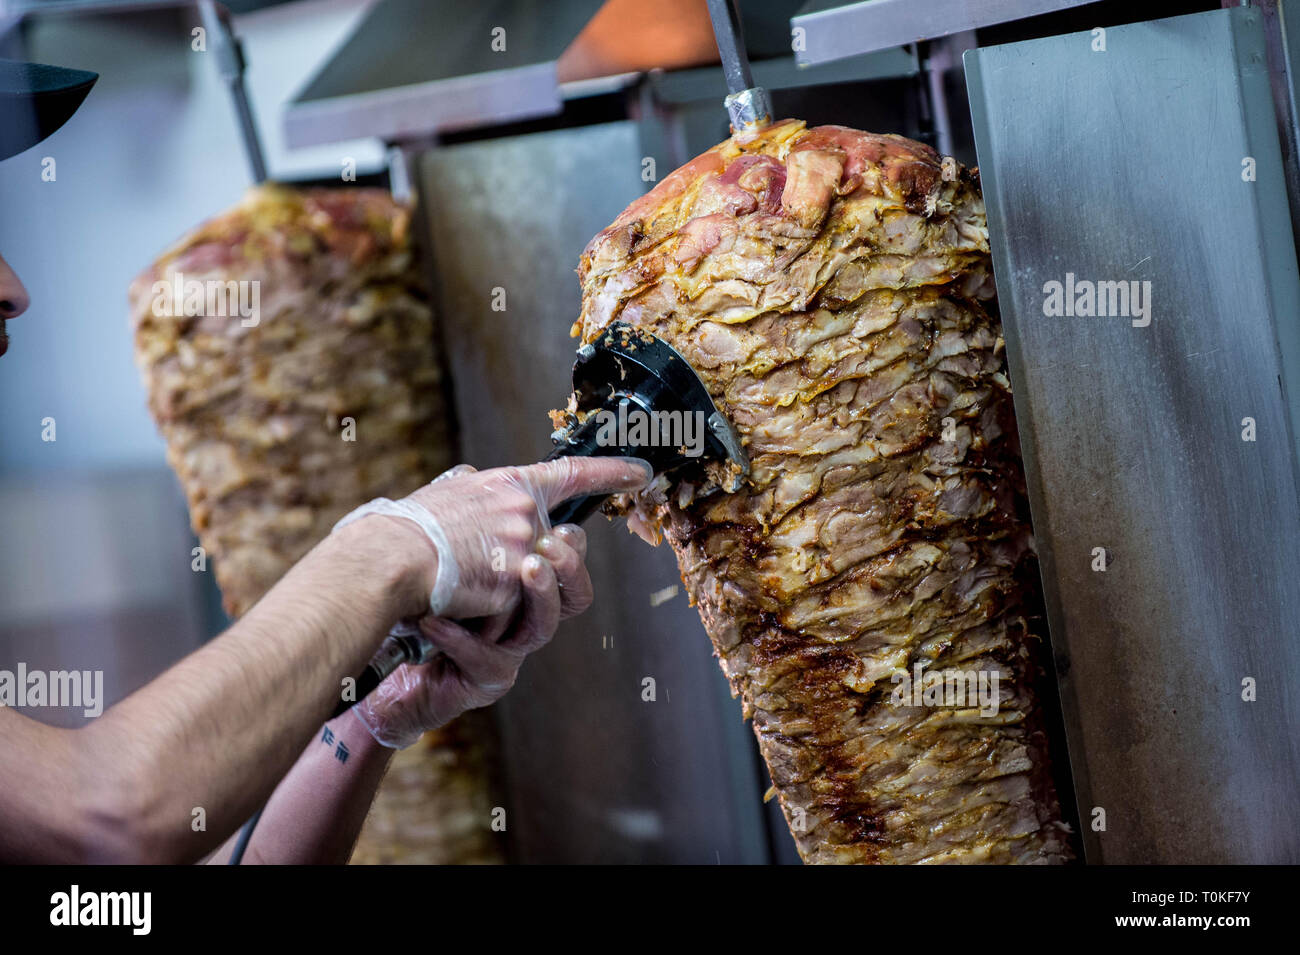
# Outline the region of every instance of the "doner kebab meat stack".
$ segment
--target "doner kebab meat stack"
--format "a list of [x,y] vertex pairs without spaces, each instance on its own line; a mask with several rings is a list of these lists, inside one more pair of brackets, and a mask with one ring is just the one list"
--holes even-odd
[[[147,389],[149,407],[167,443],[167,456],[187,495],[192,524],[212,565],[229,614],[242,615],[347,512],[375,496],[402,497],[452,464],[453,443],[434,342],[433,317],[413,258],[410,209],[376,188],[296,189],[267,184],[253,188],[236,208],[207,222],[180,240],[133,282],[130,295],[137,361]],[[379,794],[354,858],[360,861],[493,862],[501,857],[489,831],[491,724],[479,714],[445,728],[400,755]]]
[[[736,493],[722,463],[674,472],[615,504],[651,543],[666,538],[733,691],[741,697],[803,860],[818,863],[1059,863],[1071,859],[1035,690],[1041,654],[1036,570],[992,278],[986,222],[976,174],[903,137],[788,121],[725,141],[674,172],[591,241],[581,258],[582,312],[573,332],[589,343],[616,320],[664,339],[689,361],[741,436],[753,468]],[[918,669],[998,674],[996,706],[928,704],[901,689]]]

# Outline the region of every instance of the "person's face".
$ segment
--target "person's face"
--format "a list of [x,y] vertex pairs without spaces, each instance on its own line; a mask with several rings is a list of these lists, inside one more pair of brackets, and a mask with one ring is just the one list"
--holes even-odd
[[8,340],[5,321],[17,317],[27,309],[29,302],[28,294],[19,279],[2,257],[0,257],[0,356],[4,355],[8,348]]

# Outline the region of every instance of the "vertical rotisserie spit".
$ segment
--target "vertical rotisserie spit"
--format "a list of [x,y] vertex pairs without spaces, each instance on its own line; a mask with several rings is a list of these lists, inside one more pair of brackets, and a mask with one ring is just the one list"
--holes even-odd
[[[666,536],[734,692],[742,698],[801,854],[807,862],[950,862],[1053,863],[1070,859],[1035,694],[1043,624],[1036,614],[1038,583],[993,287],[985,218],[976,175],[908,139],[788,121],[724,142],[673,173],[592,240],[581,259],[582,315],[573,332],[590,343],[614,320],[649,332],[670,344],[693,365],[744,441],[753,471],[734,494],[719,464],[661,479],[622,505],[633,528],[653,542]],[[937,676],[956,688],[951,696],[925,694]]]

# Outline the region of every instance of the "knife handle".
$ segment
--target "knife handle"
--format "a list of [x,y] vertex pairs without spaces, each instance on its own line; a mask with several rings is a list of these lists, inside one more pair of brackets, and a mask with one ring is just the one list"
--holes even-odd
[[[338,717],[364,699],[403,663],[421,664],[432,661],[440,652],[419,630],[415,624],[403,620],[397,624],[385,639],[364,670],[355,679],[353,699],[342,699],[330,716],[331,720]],[[599,495],[579,497],[563,502],[548,514],[552,526],[563,523],[578,523],[589,517],[606,497]],[[556,449],[546,460],[562,456],[561,449]]]

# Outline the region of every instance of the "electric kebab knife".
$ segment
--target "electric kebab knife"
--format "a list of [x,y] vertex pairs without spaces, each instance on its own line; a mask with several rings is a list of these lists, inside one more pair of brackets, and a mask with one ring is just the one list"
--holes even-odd
[[[615,322],[597,340],[579,349],[573,371],[575,406],[566,414],[566,425],[551,436],[556,445],[545,461],[571,456],[621,456],[642,458],[651,464],[656,475],[705,460],[727,461],[736,480],[749,474],[749,463],[736,431],[716,407],[694,369],[678,352],[657,337]],[[439,652],[425,639],[413,622],[404,622],[395,627],[355,683],[355,699],[341,701],[331,718],[341,715],[366,696],[403,663],[427,663]],[[559,505],[548,514],[551,524],[581,523],[601,505],[608,495],[576,497]],[[682,442],[686,435],[699,433],[683,424],[692,415],[705,431],[702,449],[662,441],[665,433]],[[606,422],[634,420],[639,417],[648,425],[640,428],[606,428]],[[683,426],[662,428],[660,422],[682,421]]]

